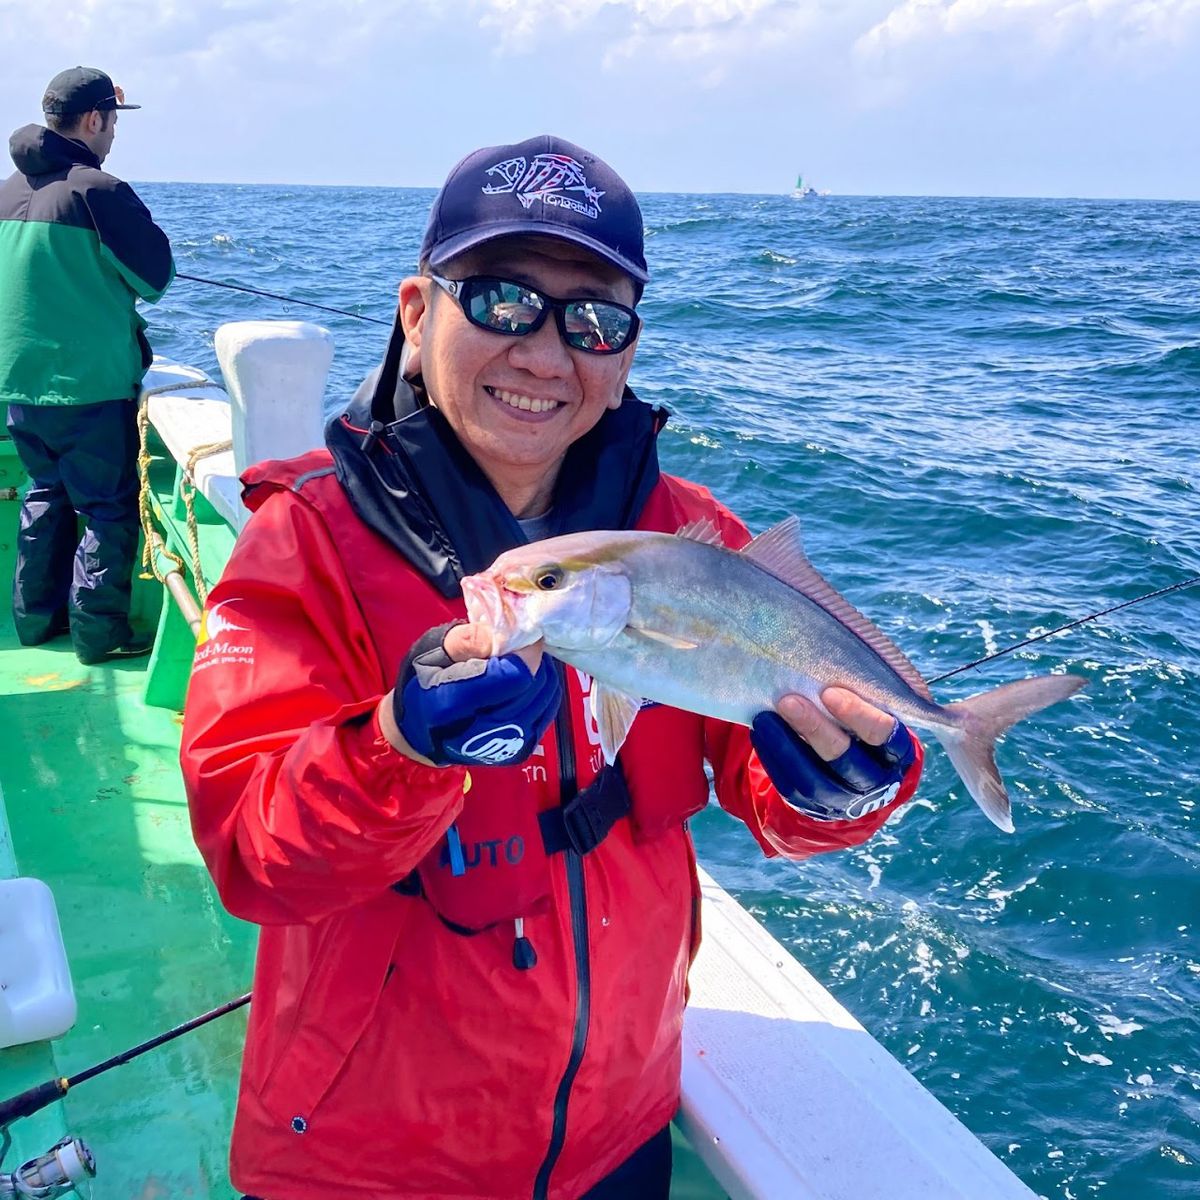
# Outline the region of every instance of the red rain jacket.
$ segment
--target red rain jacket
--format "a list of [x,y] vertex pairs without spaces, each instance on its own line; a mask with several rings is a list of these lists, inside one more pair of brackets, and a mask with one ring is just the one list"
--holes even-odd
[[[247,502],[255,511],[209,599],[186,708],[181,757],[196,839],[228,910],[262,927],[231,1156],[235,1186],[267,1200],[414,1200],[430,1196],[501,1200],[544,1194],[555,1200],[579,1197],[670,1120],[678,1106],[687,969],[699,942],[699,894],[687,817],[708,802],[704,760],[711,762],[719,804],[746,824],[766,854],[798,858],[866,841],[916,788],[921,753],[893,805],[852,822],[821,824],[784,804],[752,753],[747,729],[663,707],[642,711],[620,756],[634,807],[590,854],[546,854],[524,831],[537,812],[561,803],[554,727],[534,757],[512,767],[434,769],[408,760],[385,743],[373,714],[412,642],[429,627],[465,615],[461,600],[447,601],[353,512],[323,450],[247,473]],[[746,528],[701,487],[662,475],[637,527],[670,532],[697,518],[710,518],[734,548],[750,540]],[[600,758],[587,706],[586,677],[566,671],[579,787],[591,779]],[[453,821],[460,830],[468,871],[456,877],[446,868],[446,830]],[[532,970],[513,966],[515,916],[538,956]],[[403,894],[392,886],[419,869],[426,895]],[[554,1154],[555,1119],[565,1108],[565,1140]]]

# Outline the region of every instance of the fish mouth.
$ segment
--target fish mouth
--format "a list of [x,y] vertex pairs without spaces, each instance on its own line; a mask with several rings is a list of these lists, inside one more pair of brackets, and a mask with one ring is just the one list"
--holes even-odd
[[531,644],[541,636],[539,631],[525,631],[521,629],[515,610],[509,599],[510,593],[493,578],[486,574],[464,577],[461,584],[469,623],[487,628],[491,634],[491,656],[503,655]]

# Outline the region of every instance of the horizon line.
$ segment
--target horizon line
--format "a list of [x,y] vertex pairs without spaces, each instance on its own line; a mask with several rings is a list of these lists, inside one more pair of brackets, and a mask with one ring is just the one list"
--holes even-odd
[[[812,198],[814,202],[842,199],[936,199],[959,200],[1021,200],[1167,203],[1191,204],[1200,203],[1200,195],[1191,197],[1181,196],[1105,195],[1062,194],[1044,195],[1009,193],[931,193],[909,192],[880,193],[856,192],[832,192]],[[271,188],[314,188],[436,192],[441,185],[419,185],[343,183],[303,183],[287,181],[230,181],[171,179],[129,179],[131,185],[140,186],[148,184],[178,186]],[[632,188],[636,196],[743,196],[747,197],[793,199],[790,189],[774,192],[723,190],[690,191]]]

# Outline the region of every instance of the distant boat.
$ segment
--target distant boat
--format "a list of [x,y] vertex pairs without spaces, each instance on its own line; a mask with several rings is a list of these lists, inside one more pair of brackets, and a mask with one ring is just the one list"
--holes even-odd
[[793,198],[803,199],[828,196],[830,191],[826,190],[819,191],[810,185],[805,185],[802,173],[797,178],[796,184],[792,192]]

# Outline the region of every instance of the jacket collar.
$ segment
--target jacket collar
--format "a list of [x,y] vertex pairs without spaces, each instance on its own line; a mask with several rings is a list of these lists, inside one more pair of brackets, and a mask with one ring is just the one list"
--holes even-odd
[[67,137],[45,127],[32,124],[18,129],[11,135],[9,143],[10,154],[18,170],[26,176],[35,176],[68,170],[73,164],[99,168],[101,163],[94,152],[80,140]]

